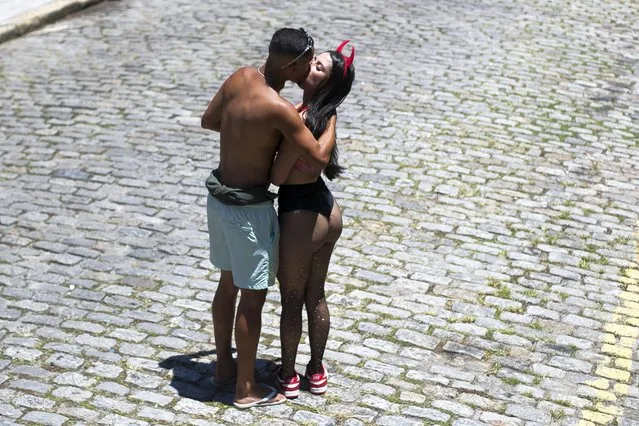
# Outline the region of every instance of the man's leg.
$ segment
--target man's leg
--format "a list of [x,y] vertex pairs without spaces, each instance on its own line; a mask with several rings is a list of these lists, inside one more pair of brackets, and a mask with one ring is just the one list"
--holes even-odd
[[[277,265],[277,244],[279,236],[279,228],[276,215],[271,203],[264,203],[262,207],[242,208],[235,209],[236,223],[242,223],[242,226],[232,226],[225,229],[233,261],[235,283],[240,289],[240,296],[235,323],[235,336],[237,352],[237,381],[234,405],[239,408],[249,408],[245,405],[260,401],[261,405],[272,405],[286,401],[284,396],[275,392],[273,388],[258,384],[255,380],[255,359],[261,332],[263,306],[265,302],[268,287],[274,284],[275,275],[274,270]],[[263,400],[270,396],[269,401]]]
[[[267,290],[254,290],[242,289],[238,309],[235,327],[238,367],[237,384],[235,402],[242,403],[247,403],[260,400],[270,393],[272,390],[256,383],[255,378],[255,362],[257,349],[261,331],[261,316]],[[278,394],[273,399],[280,400],[285,398]]]
[[231,272],[222,270],[219,284],[212,303],[212,312],[217,359],[215,371],[215,381],[222,384],[237,375],[237,366],[232,356],[232,337],[236,300],[238,290],[234,284]]

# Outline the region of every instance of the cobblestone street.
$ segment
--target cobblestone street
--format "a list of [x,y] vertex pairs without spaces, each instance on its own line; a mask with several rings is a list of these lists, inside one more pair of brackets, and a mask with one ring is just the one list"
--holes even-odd
[[[0,46],[0,424],[80,424],[439,425],[467,426],[600,425],[639,426],[639,59],[639,3],[635,0],[381,0],[302,2],[256,1],[126,0],[105,2]],[[331,375],[328,394],[319,398],[307,392],[284,405],[240,412],[231,405],[233,394],[210,383],[215,358],[210,307],[220,273],[209,262],[205,179],[218,160],[218,134],[200,129],[200,116],[225,77],[240,66],[259,66],[266,57],[271,34],[281,26],[304,26],[314,36],[317,52],[333,48],[350,38],[357,49],[355,85],[338,113],[338,143],[346,175],[328,184],[344,212],[344,230],[333,257],[327,284],[332,326],[325,358]],[[259,375],[266,380],[279,356],[279,291],[275,286],[268,293],[258,357]],[[302,373],[310,351],[305,331],[297,360]],[[299,103],[301,90],[288,84],[282,95]]]

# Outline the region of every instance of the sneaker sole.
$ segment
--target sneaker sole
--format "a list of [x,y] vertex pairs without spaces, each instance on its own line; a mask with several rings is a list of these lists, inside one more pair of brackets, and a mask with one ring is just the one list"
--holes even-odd
[[300,392],[299,389],[297,390],[292,391],[288,391],[280,390],[280,392],[288,399],[294,399],[298,397],[299,397]]
[[296,387],[292,389],[286,389],[283,384],[278,381],[277,385],[278,391],[288,399],[293,399],[298,397],[300,393],[300,390],[299,385]]
[[327,389],[327,384],[326,386],[320,387],[310,387],[309,390],[312,394],[316,395],[320,395],[326,393]]

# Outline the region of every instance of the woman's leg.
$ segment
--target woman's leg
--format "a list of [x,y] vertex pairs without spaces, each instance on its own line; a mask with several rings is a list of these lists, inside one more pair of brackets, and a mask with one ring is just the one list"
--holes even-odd
[[[280,328],[280,334],[282,349],[282,369],[280,374],[283,378],[295,376],[295,361],[302,331],[302,310],[305,299],[305,291],[312,255],[322,243],[326,236],[328,226],[325,218],[314,212],[302,210],[280,214],[280,262],[278,270],[278,279],[280,286],[282,309]],[[317,223],[324,221],[324,226],[317,227]]]
[[320,250],[314,254],[307,283],[305,302],[308,319],[310,347],[311,347],[311,359],[306,370],[309,374],[313,374],[321,372],[321,365],[330,329],[330,313],[325,298],[325,294],[324,285],[327,273],[327,269],[334,246],[334,244],[324,244]]
[[342,230],[342,218],[340,209],[335,202],[330,216],[328,231],[323,244],[319,250],[313,254],[306,289],[305,301],[309,324],[309,335],[311,350],[311,358],[307,370],[308,374],[315,374],[322,371],[322,362],[330,328],[330,315],[325,296],[325,282],[332,252]]

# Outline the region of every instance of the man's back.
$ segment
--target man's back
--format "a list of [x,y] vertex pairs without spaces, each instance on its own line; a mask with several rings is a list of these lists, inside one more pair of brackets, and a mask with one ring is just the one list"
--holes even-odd
[[273,126],[271,118],[274,105],[283,101],[276,92],[267,85],[263,76],[255,68],[241,68],[232,74],[223,86],[220,132],[220,163],[219,170],[222,183],[228,186],[240,188],[269,184],[269,173],[281,135]]

